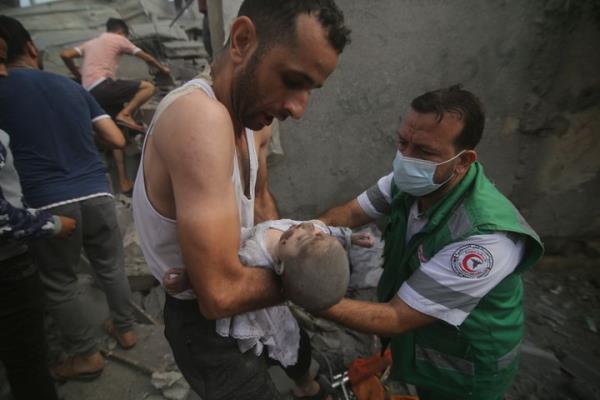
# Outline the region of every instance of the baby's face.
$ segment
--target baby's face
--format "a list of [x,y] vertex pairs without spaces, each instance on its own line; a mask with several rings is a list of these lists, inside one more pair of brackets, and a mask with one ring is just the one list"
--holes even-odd
[[303,246],[310,242],[317,240],[318,241],[331,239],[335,240],[332,236],[326,235],[311,222],[304,222],[293,226],[283,233],[278,243],[279,251],[279,255],[282,260],[284,260],[289,257],[293,257],[297,256]]

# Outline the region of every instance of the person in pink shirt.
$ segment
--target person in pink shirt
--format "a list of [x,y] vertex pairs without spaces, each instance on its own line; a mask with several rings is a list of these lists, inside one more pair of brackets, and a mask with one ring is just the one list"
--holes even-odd
[[[80,79],[83,86],[93,95],[104,110],[120,125],[140,132],[144,131],[144,127],[133,118],[135,111],[152,97],[155,91],[154,85],[150,82],[143,80],[132,80],[116,79],[117,72],[120,59],[123,54],[133,55],[143,60],[149,65],[154,67],[161,73],[170,74],[169,68],[162,64],[149,54],[137,47],[128,39],[129,29],[126,23],[122,19],[109,18],[106,24],[107,32],[76,47],[64,50],[60,55],[66,65],[76,78]],[[117,167],[120,188],[123,193],[127,194],[131,192],[134,183],[126,176],[122,150],[114,150],[113,154]],[[75,64],[74,59],[79,57],[83,58],[80,68]]]

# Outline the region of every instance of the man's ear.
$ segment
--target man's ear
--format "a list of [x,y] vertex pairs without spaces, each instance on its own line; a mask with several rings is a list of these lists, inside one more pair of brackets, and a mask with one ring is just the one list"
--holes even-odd
[[230,36],[230,45],[229,50],[232,61],[236,64],[242,64],[255,49],[257,46],[257,38],[255,26],[251,19],[245,16],[242,16],[235,19],[231,27]]
[[27,55],[34,59],[37,59],[39,55],[39,52],[37,48],[33,42],[30,41],[26,43],[26,47]]
[[477,154],[475,150],[470,150],[468,149],[463,151],[463,152],[459,157],[459,161],[456,167],[456,171],[460,174],[465,173],[469,168],[471,164],[477,160]]

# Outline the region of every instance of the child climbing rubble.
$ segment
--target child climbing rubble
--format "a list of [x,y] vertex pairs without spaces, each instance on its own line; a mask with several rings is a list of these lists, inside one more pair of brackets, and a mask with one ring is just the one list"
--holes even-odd
[[[353,244],[365,247],[373,246],[373,238],[367,233],[353,234],[349,228],[329,227],[317,220],[302,222],[290,220],[276,220],[261,223],[252,228],[242,228],[239,258],[244,265],[273,269],[281,278],[283,291],[287,299],[310,311],[323,310],[338,302],[344,295],[348,286],[350,271],[346,250]],[[270,364],[279,365],[296,384],[293,394],[296,398],[315,399],[326,398],[331,386],[321,378],[317,380],[309,374],[311,358],[311,348],[308,336],[299,326],[287,306],[281,305],[250,312],[216,321],[216,330],[219,335],[236,339],[241,352],[252,350],[259,356],[266,346]],[[166,272],[163,278],[163,285],[169,294],[174,295],[190,288],[185,269],[173,268]]]

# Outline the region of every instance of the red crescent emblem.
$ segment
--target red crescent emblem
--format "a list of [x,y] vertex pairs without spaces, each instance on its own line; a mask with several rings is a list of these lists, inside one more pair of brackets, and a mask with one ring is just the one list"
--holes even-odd
[[466,278],[481,278],[487,276],[493,267],[494,261],[493,256],[485,247],[475,244],[466,244],[457,249],[453,254],[450,261],[453,271],[459,276]]
[[464,258],[462,262],[462,267],[469,272],[474,272],[474,271],[469,265],[469,261],[474,258],[478,260],[479,261],[478,265],[482,263],[483,261],[482,257],[477,254],[471,253],[472,254],[467,254]]

